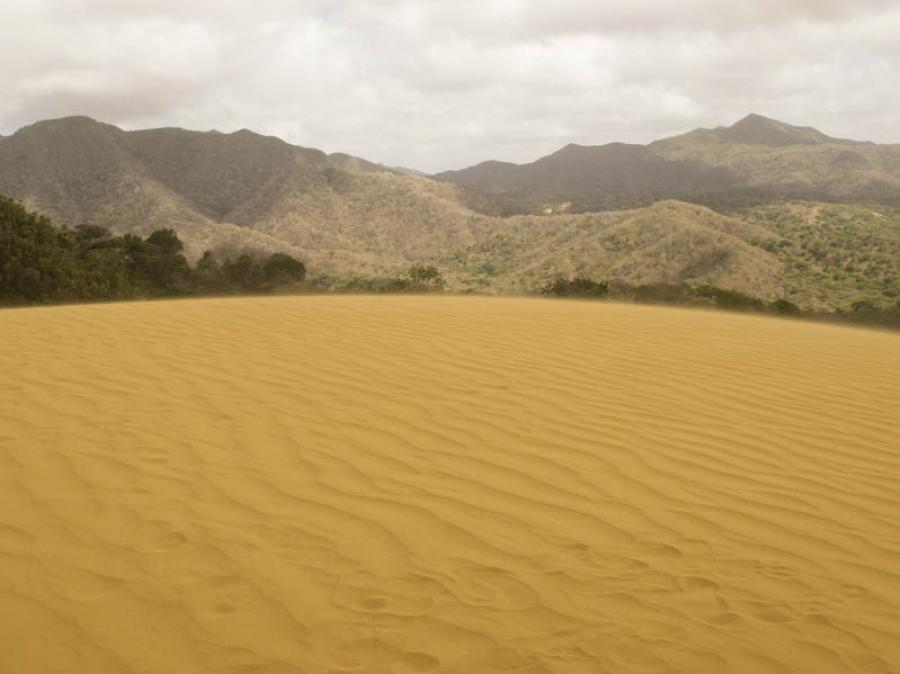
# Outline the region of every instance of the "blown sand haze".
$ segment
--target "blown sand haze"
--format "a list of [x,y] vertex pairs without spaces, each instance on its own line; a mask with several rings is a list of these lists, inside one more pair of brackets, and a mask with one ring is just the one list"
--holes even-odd
[[894,334],[717,313],[562,301],[470,298],[303,297],[205,300],[5,310],[0,320],[0,671],[21,674],[418,672],[515,673],[884,673],[900,671],[900,342]]

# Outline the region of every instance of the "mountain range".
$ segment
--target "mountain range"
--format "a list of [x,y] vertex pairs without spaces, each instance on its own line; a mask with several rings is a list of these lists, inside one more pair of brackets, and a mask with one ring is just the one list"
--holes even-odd
[[642,196],[650,200],[662,198],[701,199],[736,197],[813,199],[818,200],[871,200],[900,202],[900,145],[879,145],[830,137],[814,129],[790,125],[752,113],[730,127],[697,130],[644,145],[613,143],[597,146],[569,145],[532,163],[521,165],[490,161],[465,169],[437,174],[436,179],[499,194],[517,193],[526,204],[534,202],[534,195],[550,201],[580,200],[584,205],[618,196]]
[[0,139],[0,191],[66,225],[89,222],[120,232],[146,233],[164,226],[177,230],[191,259],[208,250],[225,255],[239,251],[282,251],[301,257],[315,274],[338,276],[386,274],[418,261],[440,265],[454,291],[528,292],[555,277],[580,275],[639,283],[709,283],[770,299],[787,295],[806,301],[786,279],[785,258],[774,245],[785,237],[761,219],[707,209],[710,198],[798,199],[891,204],[900,200],[900,147],[831,138],[817,131],[751,115],[732,126],[699,130],[646,145],[569,146],[527,165],[492,162],[429,177],[408,169],[388,167],[346,154],[329,154],[244,130],[229,134],[172,128],[128,131],[81,116],[41,121]]

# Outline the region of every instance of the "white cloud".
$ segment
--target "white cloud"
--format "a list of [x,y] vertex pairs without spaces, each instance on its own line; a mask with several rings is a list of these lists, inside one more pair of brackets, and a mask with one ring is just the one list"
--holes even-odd
[[0,134],[41,118],[83,113],[128,128],[163,125],[232,130],[245,127],[330,151],[346,151],[378,161],[435,170],[466,165],[489,158],[527,162],[568,142],[646,141],[696,126],[729,123],[751,111],[821,127],[825,132],[886,142],[900,142],[895,112],[900,106],[900,90],[892,83],[900,69],[900,9],[894,0],[854,1],[720,0],[633,0],[627,4],[586,0],[348,0],[256,0],[246,3],[221,0],[22,0],[4,11],[0,40],[8,57],[0,61]]

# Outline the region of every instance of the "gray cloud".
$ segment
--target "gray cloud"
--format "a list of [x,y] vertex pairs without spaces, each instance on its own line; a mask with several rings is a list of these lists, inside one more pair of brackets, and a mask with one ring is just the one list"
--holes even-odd
[[900,91],[892,84],[900,70],[900,9],[895,0],[731,0],[599,2],[595,0],[357,0],[255,0],[251,3],[216,0],[24,0],[5,10],[0,36],[6,57],[0,62],[0,134],[41,118],[83,113],[127,128],[166,125],[232,130],[245,127],[330,151],[346,151],[378,161],[436,170],[470,164],[489,158],[526,162],[570,142],[645,141],[696,127],[729,123],[751,111],[821,128],[828,133],[885,142],[900,142],[895,112],[900,106]]

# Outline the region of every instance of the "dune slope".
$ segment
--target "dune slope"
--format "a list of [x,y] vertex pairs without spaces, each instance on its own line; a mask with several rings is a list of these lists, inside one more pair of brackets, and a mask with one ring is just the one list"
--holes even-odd
[[574,302],[483,298],[302,297],[179,301],[0,311],[0,637],[0,671],[23,674],[155,672],[269,674],[344,672],[662,673],[897,672],[900,661],[900,341],[892,334],[716,313]]

